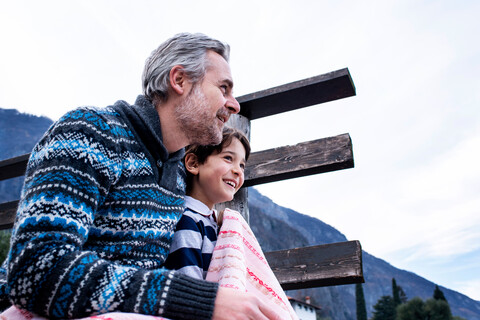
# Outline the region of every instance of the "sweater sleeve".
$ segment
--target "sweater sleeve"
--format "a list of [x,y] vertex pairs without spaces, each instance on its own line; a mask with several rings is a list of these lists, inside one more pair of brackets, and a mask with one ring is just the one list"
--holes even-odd
[[6,278],[7,270],[7,260],[5,260],[0,268],[0,311],[2,311],[6,309],[10,306],[10,303],[7,290],[7,282]]
[[[124,137],[108,133],[124,134],[117,128],[113,128],[94,113],[77,111],[68,114],[54,125],[34,149],[28,162],[24,185],[12,237],[12,244],[8,259],[7,285],[11,301],[16,305],[33,313],[53,319],[77,318],[114,311],[139,313],[184,319],[211,319],[218,284],[193,279],[164,268],[145,268],[131,263],[123,264],[106,258],[109,248],[122,251],[126,246],[104,243],[101,251],[85,246],[88,237],[99,237],[98,231],[91,233],[112,186],[122,177],[122,172],[139,159],[128,159],[128,155],[118,153],[116,146]],[[100,232],[109,233],[109,228],[103,228]]]

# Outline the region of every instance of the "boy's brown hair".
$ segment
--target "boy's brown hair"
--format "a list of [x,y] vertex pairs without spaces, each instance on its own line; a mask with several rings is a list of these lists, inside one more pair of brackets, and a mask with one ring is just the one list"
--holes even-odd
[[[238,139],[244,147],[245,151],[245,161],[247,161],[249,157],[251,150],[250,144],[246,136],[240,131],[234,128],[229,127],[225,126],[222,133],[222,141],[217,145],[190,145],[186,147],[185,154],[186,155],[191,153],[196,155],[199,164],[204,164],[208,157],[214,153],[219,153],[225,148],[229,146],[234,138]],[[191,190],[191,186],[192,176],[187,169],[187,193]]]

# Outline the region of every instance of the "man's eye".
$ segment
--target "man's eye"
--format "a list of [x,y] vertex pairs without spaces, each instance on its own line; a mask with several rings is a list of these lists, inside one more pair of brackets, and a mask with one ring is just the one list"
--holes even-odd
[[229,88],[225,85],[220,86],[221,89],[224,94],[226,94],[228,89]]

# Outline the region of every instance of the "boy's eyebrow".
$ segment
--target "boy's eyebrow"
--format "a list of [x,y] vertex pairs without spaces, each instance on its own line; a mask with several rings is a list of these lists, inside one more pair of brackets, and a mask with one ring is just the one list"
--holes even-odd
[[[237,156],[238,156],[238,153],[228,150],[223,150],[222,153],[226,153],[231,154]],[[245,163],[246,162],[245,157],[242,157],[242,159]]]

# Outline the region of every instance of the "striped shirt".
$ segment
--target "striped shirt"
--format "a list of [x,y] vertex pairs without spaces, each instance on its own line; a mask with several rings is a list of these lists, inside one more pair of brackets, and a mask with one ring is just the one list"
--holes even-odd
[[216,215],[215,210],[211,210],[204,204],[200,201],[186,195],[185,200],[186,209],[176,227],[172,244],[166,263],[167,269],[174,269],[178,272],[199,279],[205,279],[217,238],[217,232],[218,226],[216,222]]

